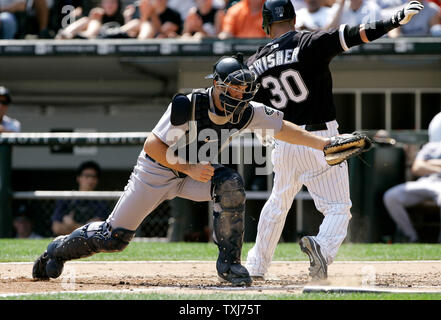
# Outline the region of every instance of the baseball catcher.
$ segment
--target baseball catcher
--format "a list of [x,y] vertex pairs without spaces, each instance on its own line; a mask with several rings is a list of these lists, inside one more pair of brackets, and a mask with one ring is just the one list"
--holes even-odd
[[[244,181],[236,171],[219,163],[219,154],[224,147],[228,146],[232,138],[248,130],[252,132],[265,130],[267,134],[289,143],[295,143],[314,148],[322,152],[324,147],[330,143],[330,139],[312,134],[294,124],[284,121],[282,112],[252,101],[258,86],[255,80],[255,76],[244,63],[241,55],[230,57],[223,57],[214,66],[213,73],[207,77],[213,80],[211,88],[193,90],[190,94],[176,94],[166,111],[145,142],[124,192],[106,221],[88,223],[67,235],[58,237],[49,244],[46,250],[35,262],[33,268],[33,277],[37,279],[59,278],[63,270],[64,263],[69,260],[87,257],[100,252],[115,252],[124,250],[135,235],[135,231],[145,218],[150,213],[163,201],[179,197],[196,201],[213,201],[213,239],[219,250],[216,268],[219,278],[235,286],[250,285],[252,281],[246,268],[241,265],[241,258],[244,230],[245,198]],[[222,134],[221,130],[227,130],[228,135]]]

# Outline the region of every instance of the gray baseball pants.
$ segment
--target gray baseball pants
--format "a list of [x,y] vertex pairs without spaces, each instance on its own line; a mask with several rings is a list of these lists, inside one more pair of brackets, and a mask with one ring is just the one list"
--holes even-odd
[[[438,177],[430,176],[428,177],[423,177],[415,181],[410,181],[393,187],[385,192],[383,199],[386,208],[399,229],[408,237],[410,242],[417,241],[418,235],[412,223],[406,210],[406,207],[412,206],[426,200],[434,200],[441,207],[441,181]],[[440,234],[439,242],[441,242],[441,232]]]
[[124,191],[107,220],[113,229],[118,228],[123,228],[129,230],[136,230],[143,220],[149,214],[164,201],[179,197],[195,201],[208,201],[212,200],[211,189],[211,181],[205,183],[199,182],[189,177],[181,178],[177,177],[173,171],[147,158],[145,152],[141,151],[128,183],[125,188]]

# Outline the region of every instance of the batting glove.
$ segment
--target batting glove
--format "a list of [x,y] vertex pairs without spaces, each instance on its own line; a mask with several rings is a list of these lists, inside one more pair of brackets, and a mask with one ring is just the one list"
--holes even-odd
[[395,14],[392,18],[392,22],[395,26],[397,24],[402,25],[406,24],[411,20],[413,16],[419,13],[424,7],[420,2],[416,1],[410,1],[406,6]]

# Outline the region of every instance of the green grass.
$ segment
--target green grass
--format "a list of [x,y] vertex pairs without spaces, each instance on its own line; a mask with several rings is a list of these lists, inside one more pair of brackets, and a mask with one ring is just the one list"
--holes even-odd
[[[430,294],[361,293],[357,294],[353,293],[338,294],[334,293],[319,293],[297,294],[290,293],[270,294],[263,292],[258,294],[224,293],[209,293],[205,291],[200,294],[134,293],[93,293],[89,294],[79,293],[62,293],[51,295],[38,294],[26,296],[0,298],[10,300],[152,300],[441,300],[441,294]],[[152,242],[133,242],[121,253],[101,253],[82,260],[97,261],[124,261],[193,260],[216,261],[218,252],[216,245],[212,243],[174,243]],[[440,244],[342,244],[335,261],[355,261],[359,260],[372,261],[411,260],[441,260]],[[0,262],[32,262],[43,252],[52,239],[31,240],[5,239],[0,239]],[[297,243],[279,243],[274,256],[274,261],[308,261],[308,259],[300,250]],[[244,243],[242,259],[245,260],[248,251],[254,243]]]
[[294,294],[267,294],[263,293],[259,294],[246,294],[212,293],[190,294],[143,293],[65,293],[53,294],[48,295],[40,294],[2,298],[0,300],[232,300],[324,300],[441,300],[441,294],[433,293],[403,293],[399,294],[393,293],[320,293]]
[[[181,243],[145,242],[132,242],[123,252],[115,253],[101,253],[82,260],[97,261],[115,261],[120,260],[124,261],[177,260],[204,260],[213,261],[217,259],[217,246],[212,243]],[[441,260],[441,249],[439,244],[342,244],[335,261],[351,261],[364,260],[368,261],[409,260]],[[0,262],[33,262],[45,249],[52,239],[31,240],[12,239],[0,239]],[[296,243],[279,243],[274,256],[274,261],[307,261],[307,257],[302,253]],[[245,258],[253,243],[244,243],[242,258]]]

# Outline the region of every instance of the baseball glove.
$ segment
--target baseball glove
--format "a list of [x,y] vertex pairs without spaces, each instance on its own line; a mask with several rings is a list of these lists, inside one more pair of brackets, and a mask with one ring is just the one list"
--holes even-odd
[[358,132],[354,132],[351,134],[343,134],[331,137],[331,143],[324,147],[324,153],[326,162],[330,165],[337,165],[346,160],[369,150],[372,146],[372,142],[367,135]]

